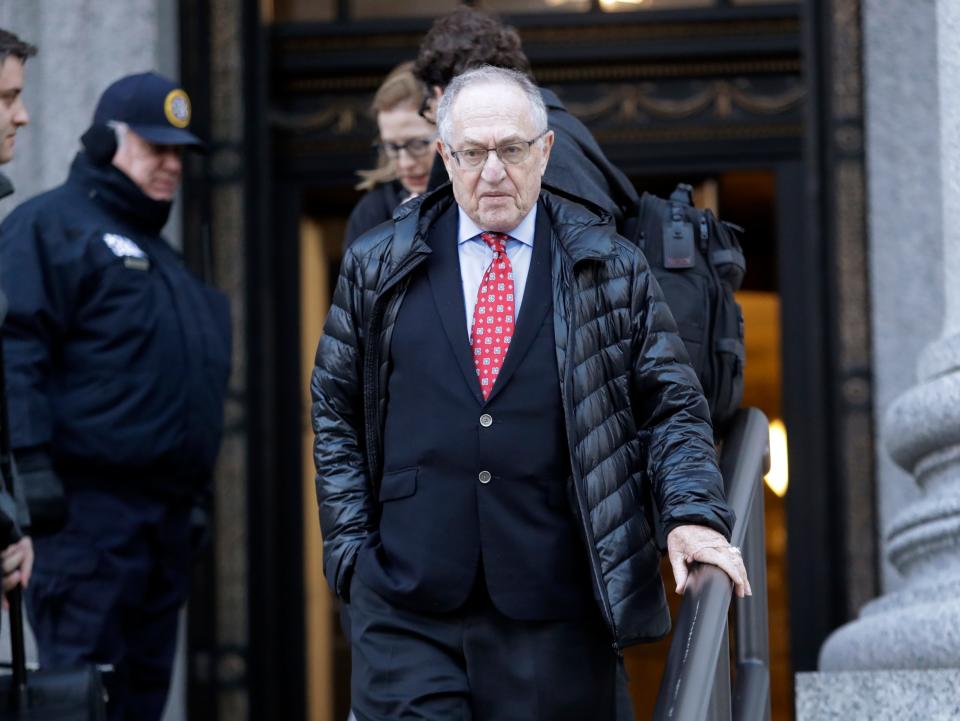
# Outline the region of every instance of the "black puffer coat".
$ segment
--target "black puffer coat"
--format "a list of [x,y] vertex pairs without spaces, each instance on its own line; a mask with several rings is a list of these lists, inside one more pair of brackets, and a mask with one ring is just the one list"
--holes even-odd
[[[580,205],[543,191],[540,197],[552,223],[554,324],[560,388],[566,417],[576,515],[591,564],[596,595],[617,647],[659,637],[669,630],[669,615],[659,574],[659,552],[651,532],[649,498],[654,498],[665,530],[687,523],[707,525],[728,536],[733,520],[723,496],[706,403],[662,295],[637,247],[618,236],[609,221]],[[356,241],[346,254],[317,355],[311,383],[318,502],[324,542],[324,572],[335,593],[345,595],[357,550],[378,523],[377,488],[382,472],[382,435],[391,333],[412,271],[431,251],[423,239],[430,224],[454,201],[449,185],[398,208],[393,225],[379,226]]]
[[411,195],[398,180],[385,183],[378,184],[363,196],[351,212],[347,224],[344,234],[343,248],[345,249],[365,232],[384,222],[391,219],[394,209]]

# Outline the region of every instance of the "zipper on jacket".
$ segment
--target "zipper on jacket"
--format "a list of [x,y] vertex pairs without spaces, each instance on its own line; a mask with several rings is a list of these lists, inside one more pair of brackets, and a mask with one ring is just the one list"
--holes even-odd
[[[612,610],[599,567],[599,558],[589,520],[589,512],[582,488],[582,479],[574,455],[573,420],[570,415],[571,411],[569,403],[570,396],[568,384],[572,385],[572,367],[571,356],[573,345],[574,323],[568,320],[566,355],[561,386],[561,396],[563,404],[568,446],[570,450],[571,472],[573,479],[574,491],[579,509],[579,514],[589,557],[589,563],[601,603],[601,611],[613,637],[612,648],[618,656],[623,655],[618,640]],[[571,312],[570,295],[567,292],[565,301],[568,305],[568,318]],[[572,266],[569,273],[572,275]]]

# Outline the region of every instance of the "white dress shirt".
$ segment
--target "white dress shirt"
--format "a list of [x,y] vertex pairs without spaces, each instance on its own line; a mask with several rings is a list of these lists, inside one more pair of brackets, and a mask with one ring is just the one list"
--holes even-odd
[[[459,215],[458,232],[458,250],[466,313],[466,325],[468,341],[472,331],[473,317],[478,294],[482,279],[494,257],[494,252],[480,237],[482,230],[467,215],[462,208],[458,208]],[[515,316],[518,320],[531,260],[534,240],[537,205],[532,208],[516,228],[505,234],[510,236],[506,243],[506,253],[510,260],[514,276]]]

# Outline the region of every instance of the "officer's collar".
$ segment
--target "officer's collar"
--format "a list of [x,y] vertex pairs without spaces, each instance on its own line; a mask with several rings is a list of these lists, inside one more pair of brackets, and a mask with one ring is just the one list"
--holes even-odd
[[130,225],[146,233],[157,236],[168,220],[172,204],[168,201],[159,201],[149,198],[127,175],[111,164],[95,164],[84,151],[79,151],[73,162],[70,173],[70,181],[81,184],[90,197]]

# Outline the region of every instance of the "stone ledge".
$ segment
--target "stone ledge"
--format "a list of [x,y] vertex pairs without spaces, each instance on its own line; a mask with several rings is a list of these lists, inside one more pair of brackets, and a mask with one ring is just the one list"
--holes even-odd
[[802,673],[795,675],[796,721],[955,721],[960,718],[960,669],[952,670]]

